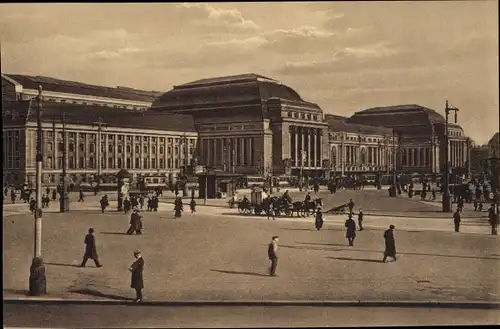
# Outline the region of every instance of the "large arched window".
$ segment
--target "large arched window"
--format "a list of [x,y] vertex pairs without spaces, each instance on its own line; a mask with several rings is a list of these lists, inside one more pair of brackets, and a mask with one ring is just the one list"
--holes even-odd
[[366,164],[366,149],[364,148],[362,149],[361,150],[361,164],[364,165]]
[[331,159],[330,159],[332,166],[336,166],[337,164],[337,155],[336,146],[332,146],[331,151]]

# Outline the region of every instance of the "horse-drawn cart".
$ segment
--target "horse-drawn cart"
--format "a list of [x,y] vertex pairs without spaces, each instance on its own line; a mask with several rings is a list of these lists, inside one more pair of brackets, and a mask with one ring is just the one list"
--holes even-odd
[[264,201],[267,197],[267,194],[259,188],[255,188],[251,193],[250,200],[246,199],[246,198],[238,202],[238,211],[241,213],[253,213],[257,215],[262,213],[265,210]]

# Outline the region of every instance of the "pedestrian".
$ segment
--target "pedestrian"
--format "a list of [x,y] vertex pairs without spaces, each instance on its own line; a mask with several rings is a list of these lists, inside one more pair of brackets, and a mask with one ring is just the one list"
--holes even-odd
[[358,215],[358,219],[359,231],[362,231],[363,229],[362,222],[363,224],[364,215],[361,208],[360,207]]
[[458,200],[457,205],[461,213],[463,210],[464,205],[464,201],[463,197],[460,196]]
[[461,221],[460,210],[461,212],[460,208],[457,208],[457,209],[453,216],[454,224],[454,226],[455,232],[459,232],[460,228],[460,223]]
[[384,233],[385,247],[384,256],[382,262],[386,262],[387,256],[393,258],[395,262],[396,260],[396,248],[395,244],[394,231],[395,227],[394,225],[390,225],[388,231],[387,229]]
[[323,218],[321,210],[321,207],[318,207],[316,212],[315,221],[315,226],[318,231],[322,228],[323,224]]
[[352,197],[349,201],[348,205],[349,209],[349,210],[350,215],[353,211],[354,205],[355,205],[352,199]]
[[79,194],[79,198],[78,202],[84,202],[84,195],[83,190],[80,189]]
[[50,188],[48,187],[47,186],[46,191],[47,197],[50,193]]
[[131,288],[135,289],[136,293],[136,299],[133,301],[136,303],[140,303],[143,298],[142,291],[144,287],[143,277],[144,261],[140,251],[136,250],[134,253],[135,260],[133,264],[128,268],[131,273]]
[[356,236],[356,225],[354,220],[352,219],[353,215],[354,214],[350,213],[348,218],[345,223],[345,227],[347,228],[346,233],[346,238],[348,239],[349,245],[349,246],[353,246],[354,240]]
[[271,262],[270,273],[271,276],[276,276],[276,272],[278,260],[278,253],[277,255],[279,237],[277,236],[273,236],[271,241],[268,246],[268,257]]
[[474,211],[477,211],[478,209],[478,200],[476,199],[474,199]]
[[267,218],[269,221],[271,216],[275,221],[275,216],[274,205],[273,201],[268,197],[267,201],[268,205],[267,214]]
[[29,207],[32,214],[33,214],[36,208],[36,201],[32,198],[29,203]]
[[492,204],[490,208],[488,210],[488,219],[491,229],[491,234],[493,235],[497,235],[498,233],[497,234],[498,221],[497,216],[495,212],[495,204]]
[[95,263],[96,267],[100,268],[103,265],[99,263],[97,251],[95,237],[93,234],[95,229],[91,228],[88,231],[88,233],[85,238],[84,242],[86,246],[85,247],[85,252],[83,258],[83,260],[80,266],[81,267],[85,267],[86,263],[88,259],[92,259]]
[[152,203],[153,209],[156,213],[158,211],[159,201],[158,197],[156,196],[157,195],[153,196]]
[[11,191],[11,200],[12,204],[15,204],[16,198],[16,193],[14,188],[12,188]]
[[191,213],[195,213],[196,211],[196,202],[193,196],[190,203],[190,205]]
[[52,192],[52,199],[54,202],[57,198],[57,193],[56,189],[53,189]]
[[182,199],[179,197],[178,196],[174,202],[174,208],[175,214],[173,215],[177,218],[180,218],[182,214],[183,208]]
[[138,236],[142,234],[142,217],[139,213],[138,209],[134,209],[131,215],[129,225],[130,223],[130,226],[126,233],[127,235],[131,235],[135,232]]
[[129,212],[131,208],[131,203],[127,196],[123,201],[123,205],[124,213],[127,214],[129,213],[127,212]]
[[106,208],[109,204],[107,199],[106,196],[103,196],[100,201],[100,204],[101,208],[103,214]]
[[139,198],[140,209],[142,210],[144,205],[144,197],[142,193]]

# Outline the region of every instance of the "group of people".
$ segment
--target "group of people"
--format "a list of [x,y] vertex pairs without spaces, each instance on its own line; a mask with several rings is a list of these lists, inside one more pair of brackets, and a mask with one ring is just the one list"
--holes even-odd
[[[131,288],[135,290],[136,296],[134,303],[140,303],[143,299],[142,293],[144,286],[143,278],[144,260],[140,251],[141,250],[135,250],[133,254],[135,259],[129,268],[129,270],[131,273]],[[89,227],[88,233],[85,237],[84,241],[85,247],[83,259],[79,267],[85,267],[88,260],[91,259],[93,260],[97,268],[104,266],[99,262],[99,257],[97,251],[96,239],[94,235],[94,229]]]

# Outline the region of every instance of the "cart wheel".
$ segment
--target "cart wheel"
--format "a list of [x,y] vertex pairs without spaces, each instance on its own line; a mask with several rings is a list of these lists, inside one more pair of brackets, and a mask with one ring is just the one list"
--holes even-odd
[[245,209],[243,209],[239,207],[238,206],[238,211],[240,214],[244,212]]
[[290,209],[286,209],[285,211],[285,215],[290,216],[292,215],[292,211]]

